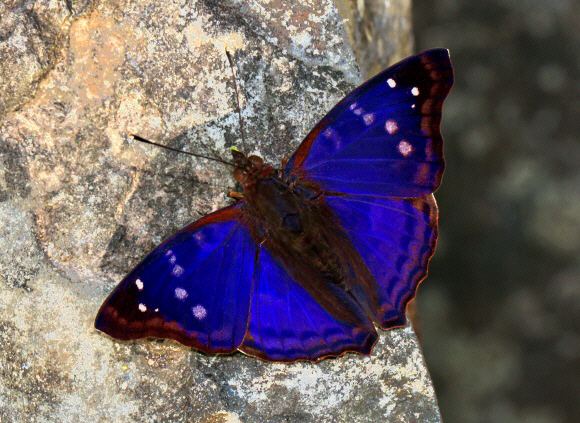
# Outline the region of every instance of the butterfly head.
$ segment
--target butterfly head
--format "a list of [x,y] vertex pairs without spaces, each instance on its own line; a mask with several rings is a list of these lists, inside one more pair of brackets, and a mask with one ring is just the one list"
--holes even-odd
[[254,184],[256,180],[270,176],[274,171],[273,167],[269,164],[265,164],[261,157],[254,155],[247,156],[243,153],[236,149],[231,150],[235,166],[234,177],[245,189]]

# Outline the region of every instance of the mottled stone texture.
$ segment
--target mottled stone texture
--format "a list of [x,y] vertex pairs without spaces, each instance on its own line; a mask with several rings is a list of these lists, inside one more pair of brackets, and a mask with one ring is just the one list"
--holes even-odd
[[411,0],[367,0],[363,1],[351,0],[336,0],[336,4],[340,12],[346,19],[347,33],[355,54],[356,60],[365,79],[370,78],[392,63],[413,54],[413,40],[411,14]]
[[[273,364],[242,356],[208,357],[171,342],[120,343],[93,330],[93,320],[99,305],[118,280],[151,248],[182,225],[227,203],[225,193],[233,183],[228,170],[209,162],[178,155],[127,140],[127,133],[134,133],[178,147],[225,157],[229,146],[236,145],[276,162],[291,152],[316,121],[360,79],[340,17],[331,1],[315,0],[304,2],[259,1],[58,1],[4,1],[0,5],[0,345],[0,422],[54,422],[99,421],[300,422],[439,421],[435,397],[416,337],[410,328],[385,332],[370,359],[352,355],[318,364]],[[249,145],[241,146],[226,47],[235,55]],[[394,55],[408,52],[408,46],[397,38],[384,40],[386,50]]]

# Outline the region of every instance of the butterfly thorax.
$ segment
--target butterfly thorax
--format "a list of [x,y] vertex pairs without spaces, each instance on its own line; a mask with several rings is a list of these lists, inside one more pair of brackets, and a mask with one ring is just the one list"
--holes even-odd
[[236,150],[232,150],[232,154],[234,159],[235,168],[234,173],[234,177],[242,186],[245,193],[252,190],[258,180],[269,177],[275,173],[275,169],[270,165],[265,163],[261,157],[254,155],[247,156]]

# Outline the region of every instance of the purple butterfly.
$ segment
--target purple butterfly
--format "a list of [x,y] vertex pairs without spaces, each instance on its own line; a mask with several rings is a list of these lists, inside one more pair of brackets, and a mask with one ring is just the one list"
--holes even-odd
[[282,170],[277,170],[260,158],[233,151],[235,167],[234,176],[244,189],[238,202],[206,216],[180,230],[151,252],[115,289],[102,305],[95,322],[96,328],[120,340],[148,337],[171,338],[205,353],[230,353],[237,351],[272,361],[317,360],[350,352],[369,354],[378,336],[375,328],[389,329],[406,324],[405,309],[425,275],[437,239],[437,207],[432,194],[440,184],[444,166],[442,139],[439,129],[443,102],[454,81],[447,49],[433,49],[405,59],[358,87],[341,101],[311,131]]

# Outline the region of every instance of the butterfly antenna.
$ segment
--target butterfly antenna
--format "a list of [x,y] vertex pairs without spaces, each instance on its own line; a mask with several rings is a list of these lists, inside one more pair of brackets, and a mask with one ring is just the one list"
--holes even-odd
[[242,140],[243,149],[247,152],[247,148],[245,140],[245,135],[243,118],[242,118],[240,102],[239,97],[239,92],[237,82],[236,74],[234,70],[235,66],[230,52],[226,49],[225,51],[228,59],[232,75],[232,78],[235,90],[236,98],[237,111],[239,118],[240,131]]
[[178,149],[161,144],[148,140],[138,135],[133,134],[129,134],[129,136],[137,141],[142,142],[146,144],[152,145],[171,151],[188,155],[199,158],[201,158],[235,167],[234,163],[223,160],[219,158],[204,155],[190,152]]

